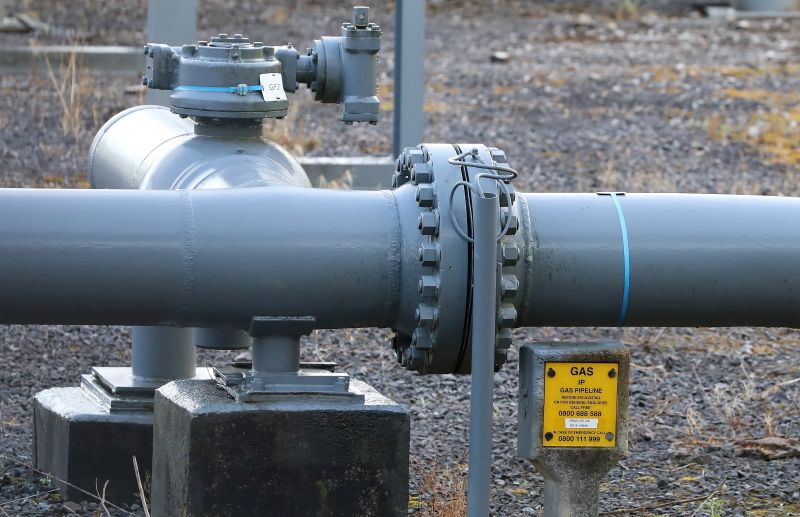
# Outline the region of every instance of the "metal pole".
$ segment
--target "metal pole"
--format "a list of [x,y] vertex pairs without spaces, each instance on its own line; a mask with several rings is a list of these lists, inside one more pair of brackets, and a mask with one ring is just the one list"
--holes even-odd
[[405,147],[414,146],[422,142],[424,122],[424,84],[426,0],[398,0],[395,11],[396,27],[395,60],[394,109],[393,155],[397,157]]
[[472,369],[470,411],[468,495],[468,517],[486,517],[489,513],[491,478],[490,474],[491,468],[494,353],[496,333],[496,283],[497,249],[496,235],[499,227],[497,195],[486,193],[485,197],[473,196],[474,209],[473,284],[472,335]]
[[[176,46],[195,42],[197,38],[197,0],[148,0],[146,29],[148,42],[161,43]],[[169,97],[172,92],[148,89],[147,94],[147,104],[154,104],[166,106],[170,106]]]

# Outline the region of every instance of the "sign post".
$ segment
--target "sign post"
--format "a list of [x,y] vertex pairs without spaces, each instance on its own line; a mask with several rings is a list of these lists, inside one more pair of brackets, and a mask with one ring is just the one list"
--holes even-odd
[[620,342],[597,343],[539,343],[526,345],[520,348],[520,377],[518,455],[531,460],[544,479],[544,517],[597,517],[599,510],[599,485],[606,473],[627,453],[628,391],[629,352]]

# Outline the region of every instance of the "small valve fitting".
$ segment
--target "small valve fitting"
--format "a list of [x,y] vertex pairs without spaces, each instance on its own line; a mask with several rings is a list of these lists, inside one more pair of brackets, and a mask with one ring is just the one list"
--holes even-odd
[[288,91],[295,91],[301,82],[305,84],[315,93],[315,99],[324,103],[337,103],[341,105],[341,118],[347,125],[356,122],[368,122],[375,125],[379,118],[379,101],[377,96],[378,66],[378,53],[380,49],[382,32],[380,26],[369,22],[369,7],[357,6],[353,8],[353,21],[343,23],[340,37],[322,37],[314,42],[305,55],[290,47],[276,48],[275,56],[283,64],[284,84]]

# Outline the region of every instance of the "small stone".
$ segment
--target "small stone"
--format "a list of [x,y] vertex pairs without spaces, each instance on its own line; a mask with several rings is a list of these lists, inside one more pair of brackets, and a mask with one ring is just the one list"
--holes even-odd
[[495,51],[490,56],[490,62],[495,63],[506,63],[510,61],[511,57],[510,53],[503,51]]
[[577,17],[575,21],[575,25],[579,27],[592,27],[596,25],[595,21],[592,17],[585,13],[580,13]]
[[77,513],[82,509],[80,505],[76,503],[71,501],[68,501],[63,503],[63,508],[66,509],[71,512],[76,513]]

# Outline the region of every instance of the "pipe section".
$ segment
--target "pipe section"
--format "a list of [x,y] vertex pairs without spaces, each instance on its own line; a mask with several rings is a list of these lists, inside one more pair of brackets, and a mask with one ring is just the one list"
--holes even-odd
[[195,134],[196,124],[189,119],[180,118],[162,106],[137,106],[121,112],[108,121],[97,134],[90,149],[88,172],[92,187],[102,189],[212,189],[237,187],[286,186],[310,187],[310,183],[299,162],[280,146],[255,136],[248,138],[199,135]]
[[63,190],[0,189],[0,322],[194,326],[248,329],[253,316],[314,316],[320,328],[390,326],[396,311],[400,265],[400,243],[396,202],[391,192],[343,192],[278,187],[274,188],[187,191]]
[[520,326],[612,326],[620,323],[625,285],[625,275],[622,216],[626,222],[629,258],[629,291],[623,326],[798,326],[800,322],[800,198],[675,194],[628,194],[616,196],[623,217],[616,208],[612,196],[591,194],[526,194],[521,197],[525,204],[527,253],[525,286],[519,322]]
[[[414,326],[412,304],[403,298],[415,295],[420,278],[418,214],[397,208],[412,203],[414,189],[408,184],[390,192],[353,192],[284,188],[177,191],[105,191],[0,189],[0,323],[126,324],[213,327],[247,330],[253,316],[314,316],[319,328]],[[623,325],[728,326],[797,326],[800,312],[800,238],[800,199],[741,196],[628,194],[616,197],[626,221],[630,263],[628,305]],[[625,282],[624,251],[620,217],[611,196],[587,194],[527,194],[517,196],[522,225],[516,236],[523,252],[513,271],[520,282],[517,325],[611,326],[619,323]],[[406,294],[403,285],[414,285],[414,293]]]

